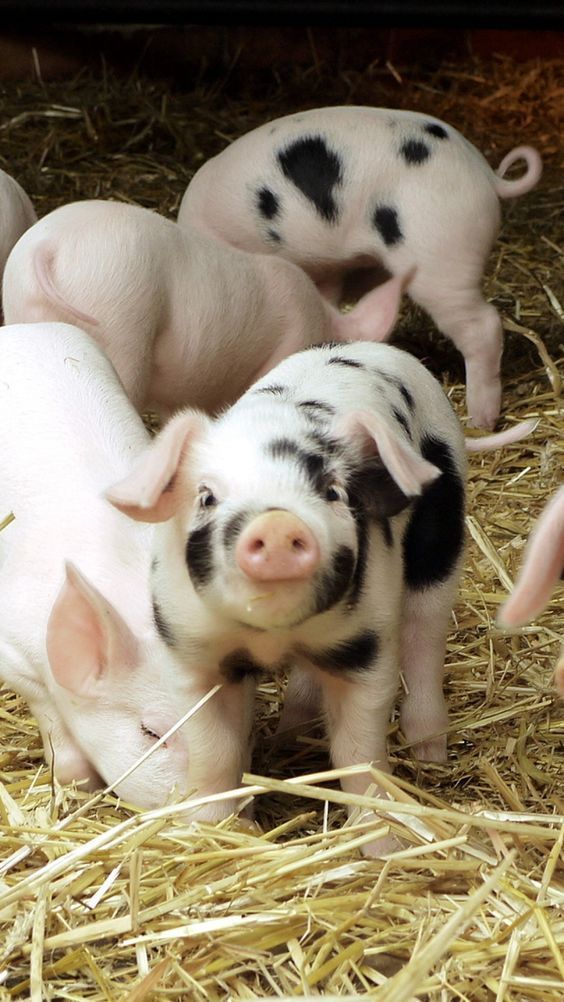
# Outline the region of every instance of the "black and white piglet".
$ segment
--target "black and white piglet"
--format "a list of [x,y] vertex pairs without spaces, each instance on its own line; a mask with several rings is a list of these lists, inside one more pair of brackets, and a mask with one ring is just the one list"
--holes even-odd
[[[135,519],[158,522],[152,582],[156,623],[166,641],[187,653],[204,692],[213,681],[222,681],[238,706],[243,697],[241,679],[288,667],[299,672],[292,691],[301,698],[320,689],[335,767],[370,761],[387,771],[386,732],[401,670],[407,687],[401,710],[401,726],[417,757],[439,761],[446,757],[447,712],[442,686],[445,643],[460,570],[463,542],[466,448],[461,426],[438,382],[413,356],[385,344],[353,343],[320,346],[292,355],[254,385],[239,401],[214,420],[195,410],[182,411],[164,427],[129,477],[108,491],[109,501]],[[208,755],[214,768],[229,747],[223,735],[230,722],[218,718],[215,732],[191,738],[191,755]],[[366,774],[343,778],[343,789],[357,793],[366,790]],[[514,431],[477,441],[487,447],[519,436]]]
[[[303,267],[329,299],[340,299],[347,274],[364,269],[366,275],[376,264],[395,276],[415,271],[407,294],[430,314],[439,329],[452,340],[465,358],[468,410],[475,425],[492,427],[500,410],[501,386],[499,373],[502,348],[502,327],[496,308],[485,301],[480,287],[485,263],[500,226],[499,200],[519,196],[534,187],[542,172],[541,158],[535,149],[522,145],[508,152],[495,173],[480,152],[452,126],[424,113],[397,109],[346,106],[309,109],[271,121],[237,139],[199,169],[188,186],[180,208],[178,220],[247,251],[277,254]],[[513,164],[522,159],[526,168],[519,178],[503,177]]]

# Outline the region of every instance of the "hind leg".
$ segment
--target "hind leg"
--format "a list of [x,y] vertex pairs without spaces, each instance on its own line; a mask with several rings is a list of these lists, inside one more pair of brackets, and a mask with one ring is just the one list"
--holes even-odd
[[445,761],[447,756],[447,742],[448,712],[443,690],[443,682],[446,641],[451,622],[451,613],[456,593],[456,581],[451,581],[419,591],[407,590],[404,605],[404,612],[401,633],[401,668],[407,691],[403,698],[400,713],[400,720],[403,734],[412,746],[415,757],[420,760],[439,762]]
[[441,332],[449,337],[465,358],[467,409],[473,425],[492,429],[499,415],[501,400],[500,366],[503,347],[503,333],[500,319],[496,309],[485,301],[478,283],[478,277],[474,282],[465,275],[465,283],[461,285],[460,274],[452,274],[452,269],[446,267],[441,272],[440,287],[434,274],[431,281],[424,273],[417,272],[408,290],[411,297],[428,312]]

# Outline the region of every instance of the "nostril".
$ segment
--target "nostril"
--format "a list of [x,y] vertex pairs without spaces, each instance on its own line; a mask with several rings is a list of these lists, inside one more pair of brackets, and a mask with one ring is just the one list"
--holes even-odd
[[306,549],[306,544],[304,540],[298,537],[297,537],[292,540],[292,548],[297,551],[301,550]]
[[257,539],[252,540],[250,544],[249,549],[251,553],[259,553],[263,549],[265,545],[263,539],[259,538],[255,538]]

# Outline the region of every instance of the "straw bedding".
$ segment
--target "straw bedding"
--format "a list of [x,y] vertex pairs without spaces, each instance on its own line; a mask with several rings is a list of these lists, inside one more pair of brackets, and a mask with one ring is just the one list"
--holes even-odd
[[[485,288],[506,319],[503,424],[534,415],[540,423],[529,441],[470,459],[467,562],[448,644],[446,686],[451,714],[447,766],[417,765],[392,721],[389,742],[396,776],[385,781],[394,799],[382,805],[382,822],[400,834],[407,848],[386,860],[366,861],[358,851],[375,829],[347,816],[336,773],[328,773],[327,745],[320,725],[279,747],[272,738],[283,687],[280,679],[260,684],[254,775],[244,779],[255,794],[255,828],[236,821],[192,827],[176,819],[176,807],[142,814],[105,793],[94,799],[79,790],[55,788],[43,761],[37,728],[21,698],[3,690],[0,705],[0,1000],[209,1000],[308,997],[487,1002],[553,1002],[563,996],[564,970],[562,741],[563,712],[552,690],[552,670],[564,632],[562,591],[534,624],[510,635],[495,628],[495,615],[515,576],[532,522],[561,481],[564,449],[561,379],[564,372],[563,63],[468,62],[428,71],[371,65],[364,73],[327,68],[313,58],[311,70],[241,82],[227,72],[184,92],[143,79],[115,80],[102,71],[66,83],[9,85],[0,92],[0,165],[20,179],[41,215],[63,202],[90,196],[127,199],[172,215],[195,167],[229,140],[264,120],[300,107],[351,102],[424,109],[458,126],[496,165],[509,148],[525,141],[538,145],[546,164],[540,188],[504,209],[504,228],[492,255]],[[444,384],[460,416],[465,415],[461,359],[415,310],[407,308],[396,340],[425,359]]]

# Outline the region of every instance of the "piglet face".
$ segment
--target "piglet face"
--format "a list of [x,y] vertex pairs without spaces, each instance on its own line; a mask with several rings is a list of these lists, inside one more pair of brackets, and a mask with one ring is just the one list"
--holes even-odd
[[[134,637],[111,603],[71,564],[66,567],[65,580],[49,617],[46,640],[47,654],[52,675],[52,692],[57,708],[77,746],[79,762],[88,761],[106,785],[114,787],[119,795],[141,807],[155,807],[165,804],[172,794],[182,795],[188,790],[190,762],[185,724],[119,784],[118,779],[156,744],[197,699],[191,697],[188,681],[157,632],[141,638]],[[52,757],[55,774],[62,781],[84,778],[82,766],[77,764],[78,775],[70,776],[68,760],[59,762],[56,746]]]
[[240,414],[235,422],[227,415],[195,449],[191,472],[194,478],[192,507],[184,521],[186,566],[195,591],[206,604],[233,620],[264,629],[292,627],[336,604],[352,586],[361,545],[359,522],[347,491],[349,465],[338,441],[311,431],[306,421],[289,408],[282,434],[264,418],[259,401],[256,407],[249,407],[242,427]]

